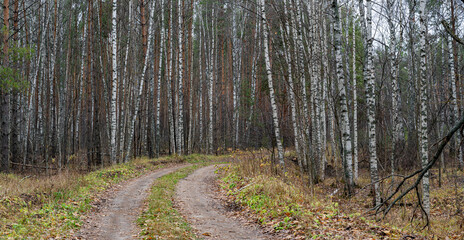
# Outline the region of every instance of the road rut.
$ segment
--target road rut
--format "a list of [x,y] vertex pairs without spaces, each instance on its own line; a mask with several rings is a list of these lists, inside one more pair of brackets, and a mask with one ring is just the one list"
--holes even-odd
[[257,240],[270,239],[274,239],[270,235],[263,233],[261,229],[256,225],[246,224],[239,220],[230,217],[225,214],[227,211],[218,199],[214,198],[214,183],[217,178],[215,171],[215,166],[209,166],[198,170],[178,183],[176,191],[176,202],[181,212],[194,229],[198,232],[198,236],[207,239],[226,239],[230,240],[251,239]]

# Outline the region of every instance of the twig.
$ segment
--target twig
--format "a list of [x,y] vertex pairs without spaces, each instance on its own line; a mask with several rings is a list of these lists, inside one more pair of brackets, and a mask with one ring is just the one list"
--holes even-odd
[[[377,214],[381,211],[382,207],[386,207],[384,211],[384,219],[386,215],[387,215],[394,205],[411,191],[415,189],[420,183],[425,174],[435,165],[445,147],[452,138],[455,133],[464,125],[464,118],[463,116],[448,133],[443,139],[442,143],[439,146],[432,160],[428,162],[426,166],[420,169],[408,176],[404,177],[402,181],[398,185],[395,191],[381,203],[368,211],[375,211],[375,214]],[[418,175],[417,179],[412,186],[411,186],[399,196],[394,199],[391,203],[387,203],[397,194],[408,179],[412,178],[417,175]]]

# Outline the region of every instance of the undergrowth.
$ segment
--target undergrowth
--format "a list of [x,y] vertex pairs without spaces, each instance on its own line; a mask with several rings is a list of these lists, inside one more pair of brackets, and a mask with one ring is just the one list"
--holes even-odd
[[242,155],[233,165],[218,169],[222,176],[220,180],[221,187],[228,196],[228,200],[242,206],[242,210],[266,228],[276,232],[281,232],[293,239],[344,239],[348,238],[361,239],[380,238],[395,239],[401,237],[401,233],[397,228],[372,221],[358,213],[354,213],[342,211],[338,203],[329,195],[316,194],[314,189],[309,189],[300,177],[299,171],[289,166],[287,174],[282,174],[276,171],[266,154],[252,154],[246,156]]
[[82,224],[82,217],[92,206],[92,202],[97,199],[99,193],[113,185],[162,167],[166,164],[184,162],[195,163],[207,161],[214,161],[217,157],[197,155],[182,157],[166,157],[154,160],[145,158],[133,160],[129,163],[117,165],[83,175],[76,173],[64,171],[56,176],[45,177],[23,176],[11,174],[0,174],[0,238],[15,239],[35,239],[68,238],[78,230]]

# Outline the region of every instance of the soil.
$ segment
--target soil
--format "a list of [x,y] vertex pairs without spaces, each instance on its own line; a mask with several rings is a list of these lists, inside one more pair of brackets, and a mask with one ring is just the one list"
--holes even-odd
[[178,183],[176,191],[176,205],[180,211],[195,230],[198,237],[206,239],[252,239],[259,240],[278,239],[274,236],[264,232],[264,230],[256,224],[254,224],[246,221],[227,213],[231,211],[230,206],[224,205],[222,201],[217,197],[218,188],[216,183],[217,177],[215,173],[215,166],[209,166],[198,170]]
[[156,179],[189,165],[176,165],[176,166],[164,168],[123,183],[116,187],[116,189],[111,189],[106,193],[104,197],[100,199],[94,212],[87,216],[81,229],[76,235],[76,239],[96,239],[101,240],[136,239],[139,232],[136,221],[142,210],[144,201],[148,196],[150,187]]

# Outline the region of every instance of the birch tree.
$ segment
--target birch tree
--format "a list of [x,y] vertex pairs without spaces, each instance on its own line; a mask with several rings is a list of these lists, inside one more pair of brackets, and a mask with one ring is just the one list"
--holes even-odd
[[277,144],[278,158],[281,168],[285,171],[284,155],[281,136],[280,133],[277,104],[275,98],[275,93],[273,83],[273,79],[270,59],[269,44],[269,26],[266,17],[265,0],[260,0],[262,24],[264,28],[263,34],[264,46],[264,53],[266,68],[266,74],[267,76],[270,94],[272,112],[274,128],[274,132]]
[[394,0],[387,0],[387,19],[389,27],[390,37],[389,55],[390,61],[390,70],[392,89],[392,134],[391,161],[391,165],[392,183],[393,183],[395,171],[396,150],[396,146],[398,141],[399,135],[399,105],[398,101],[399,95],[398,80],[398,70],[397,49],[396,33],[394,24],[392,19],[394,15],[393,9],[394,5]]
[[353,57],[352,64],[352,72],[353,94],[353,163],[354,181],[358,180],[358,143],[358,103],[357,88],[356,65],[356,19],[353,15],[352,24],[352,53]]
[[111,132],[110,136],[111,160],[114,164],[116,161],[116,143],[117,121],[116,107],[117,95],[117,86],[118,82],[117,73],[118,69],[117,44],[117,0],[112,0],[112,30],[110,38],[111,43],[112,47],[112,79],[111,102],[110,116],[111,120]]
[[347,103],[346,94],[346,89],[344,77],[344,70],[342,61],[341,44],[341,34],[339,9],[338,0],[333,0],[332,4],[333,14],[334,40],[336,69],[338,81],[339,101],[341,116],[340,123],[341,121],[341,126],[343,142],[344,151],[343,152],[345,178],[347,191],[348,195],[351,195],[353,192],[353,185],[352,162],[352,154],[351,137]]
[[145,75],[149,66],[148,62],[150,54],[151,48],[152,50],[151,44],[153,32],[153,24],[152,19],[154,15],[155,9],[154,4],[154,0],[149,7],[150,11],[148,19],[149,26],[148,33],[147,47],[148,46],[147,52],[144,57],[143,69],[141,73],[139,88],[136,93],[135,100],[135,109],[130,121],[129,131],[129,135],[127,151],[125,158],[125,162],[129,162],[131,154],[131,147],[133,142],[135,129],[135,123],[138,116],[139,111],[140,107],[140,103],[143,92]]
[[177,131],[178,129],[177,140],[177,150],[178,154],[183,154],[184,148],[184,131],[183,127],[184,123],[183,110],[184,95],[183,92],[183,84],[184,78],[183,80],[184,67],[183,63],[184,59],[184,50],[183,43],[184,39],[183,18],[183,0],[178,0],[178,30],[179,34],[178,39],[179,54],[178,59],[178,119],[178,124]]
[[381,203],[379,178],[378,175],[377,160],[376,127],[376,107],[375,84],[375,79],[373,61],[373,42],[374,40],[372,34],[372,4],[371,0],[366,0],[366,23],[367,29],[366,33],[367,45],[367,60],[366,73],[365,75],[367,83],[366,91],[366,95],[368,107],[368,139],[369,143],[370,165],[371,183],[372,181],[375,200],[375,205],[377,206]]
[[158,71],[158,75],[157,80],[158,78],[157,86],[157,90],[156,111],[155,109],[156,115],[155,114],[156,124],[156,133],[155,142],[156,140],[155,147],[155,156],[159,158],[160,150],[160,138],[161,132],[160,134],[161,129],[160,127],[161,121],[160,117],[161,99],[161,90],[162,72],[163,62],[164,64],[163,58],[164,60],[163,55],[165,52],[164,46],[165,38],[165,13],[164,0],[161,0],[160,4],[161,6],[161,11],[160,38],[160,42],[159,46],[160,50]]
[[[420,88],[420,124],[419,128],[420,148],[420,157],[422,164],[423,169],[429,164],[428,149],[428,115],[427,104],[428,100],[427,87],[426,46],[427,22],[426,4],[426,0],[420,0],[419,5],[420,27],[420,36],[419,40],[420,56],[420,82],[419,80]],[[422,195],[423,206],[426,214],[430,215],[430,193],[429,172],[426,172],[422,180]]]

